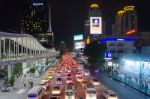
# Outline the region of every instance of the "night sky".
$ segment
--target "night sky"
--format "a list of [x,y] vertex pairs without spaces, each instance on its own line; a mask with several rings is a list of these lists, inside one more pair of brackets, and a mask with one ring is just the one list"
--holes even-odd
[[[87,20],[88,10],[91,1],[94,1],[92,0],[49,0],[51,1],[52,9],[52,28],[54,32],[55,38],[55,44],[57,44],[58,45],[62,40],[65,41],[67,46],[70,47],[71,47],[73,39],[73,35],[75,34],[84,33],[84,22],[86,18]],[[119,10],[125,6],[128,5],[135,5],[135,8],[138,14],[138,30],[141,31],[150,31],[150,13],[149,8],[150,10],[149,1],[147,0],[97,0],[101,8],[103,18],[106,22],[106,33],[109,34],[111,33],[111,26],[114,21],[115,15],[117,12]],[[0,0],[0,31],[8,31],[20,32],[21,16],[21,9],[23,5],[27,0]]]

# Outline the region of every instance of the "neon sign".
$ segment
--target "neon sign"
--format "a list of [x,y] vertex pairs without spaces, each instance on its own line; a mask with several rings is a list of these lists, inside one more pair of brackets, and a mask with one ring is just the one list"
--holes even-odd
[[133,29],[129,31],[128,30],[127,35],[129,35],[135,33],[135,29]]

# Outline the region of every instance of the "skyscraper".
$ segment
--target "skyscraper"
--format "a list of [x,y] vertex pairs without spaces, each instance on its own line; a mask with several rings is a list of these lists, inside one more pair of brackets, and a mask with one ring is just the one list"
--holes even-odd
[[133,36],[137,35],[137,14],[135,10],[134,11],[134,6],[128,6],[124,7],[123,24],[124,22],[123,27],[123,31],[124,35],[129,36]]
[[117,36],[119,36],[123,34],[123,18],[124,12],[125,11],[121,10],[119,11],[118,11],[116,16],[115,19],[114,29],[114,33],[113,34]]
[[23,9],[22,22],[22,31],[23,33],[27,33],[32,35],[38,39],[40,43],[46,47],[54,46],[53,45],[54,40],[52,31],[51,26],[51,11],[49,2],[45,0],[31,0],[31,1],[24,5]]
[[101,34],[102,36],[103,32],[103,28],[104,26],[103,25],[101,12],[100,7],[98,3],[94,3],[90,4],[88,16],[88,18],[85,22],[85,32],[86,36],[85,36],[87,40],[87,36],[88,37],[92,40],[100,39],[99,38]]
[[137,34],[137,15],[135,9],[134,11],[134,6],[127,6],[125,7],[123,8],[125,9],[118,11],[118,12],[115,18],[115,35],[120,36],[127,36],[131,37],[132,36],[136,36]]
[[28,2],[28,3],[24,5],[22,19],[22,25],[23,33],[27,33],[31,34],[35,36],[38,36],[39,33],[47,32],[48,26],[48,18],[47,7],[46,2],[45,2],[41,0],[39,1],[40,0],[35,1],[37,0],[33,0],[32,2]]
[[94,16],[92,17],[97,17],[101,16],[100,6],[96,3],[92,3],[90,6],[89,11],[89,17]]

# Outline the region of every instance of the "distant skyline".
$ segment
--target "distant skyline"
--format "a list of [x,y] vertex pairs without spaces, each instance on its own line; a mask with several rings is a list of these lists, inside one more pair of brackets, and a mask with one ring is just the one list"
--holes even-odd
[[[93,1],[93,0],[50,0],[52,8],[52,29],[54,33],[55,37],[55,42],[57,45],[61,42],[59,41],[65,41],[67,46],[72,46],[73,36],[75,34],[85,33],[84,32],[84,23],[85,19],[87,19],[90,2]],[[107,34],[110,34],[111,32],[111,27],[112,23],[114,23],[115,16],[118,10],[122,9],[124,6],[129,5],[134,5],[138,15],[138,30],[141,31],[150,31],[150,17],[149,8],[150,10],[149,1],[147,0],[143,0],[145,1],[139,0],[94,0],[95,1],[99,1],[100,7],[102,11],[102,16],[106,23],[106,30]],[[22,6],[28,1],[26,0],[0,0],[0,31],[4,31],[8,30],[9,31],[20,32],[21,19],[22,11]]]

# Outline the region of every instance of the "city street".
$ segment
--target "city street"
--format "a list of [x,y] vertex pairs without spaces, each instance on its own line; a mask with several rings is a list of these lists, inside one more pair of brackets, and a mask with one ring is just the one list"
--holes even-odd
[[110,89],[114,90],[118,95],[120,98],[121,99],[150,99],[150,97],[143,94],[133,89],[122,84],[117,81],[114,80],[109,77],[108,78],[108,74],[107,76],[106,74],[102,72],[97,72],[99,73],[95,73],[95,77],[100,80],[101,83],[106,86]]

